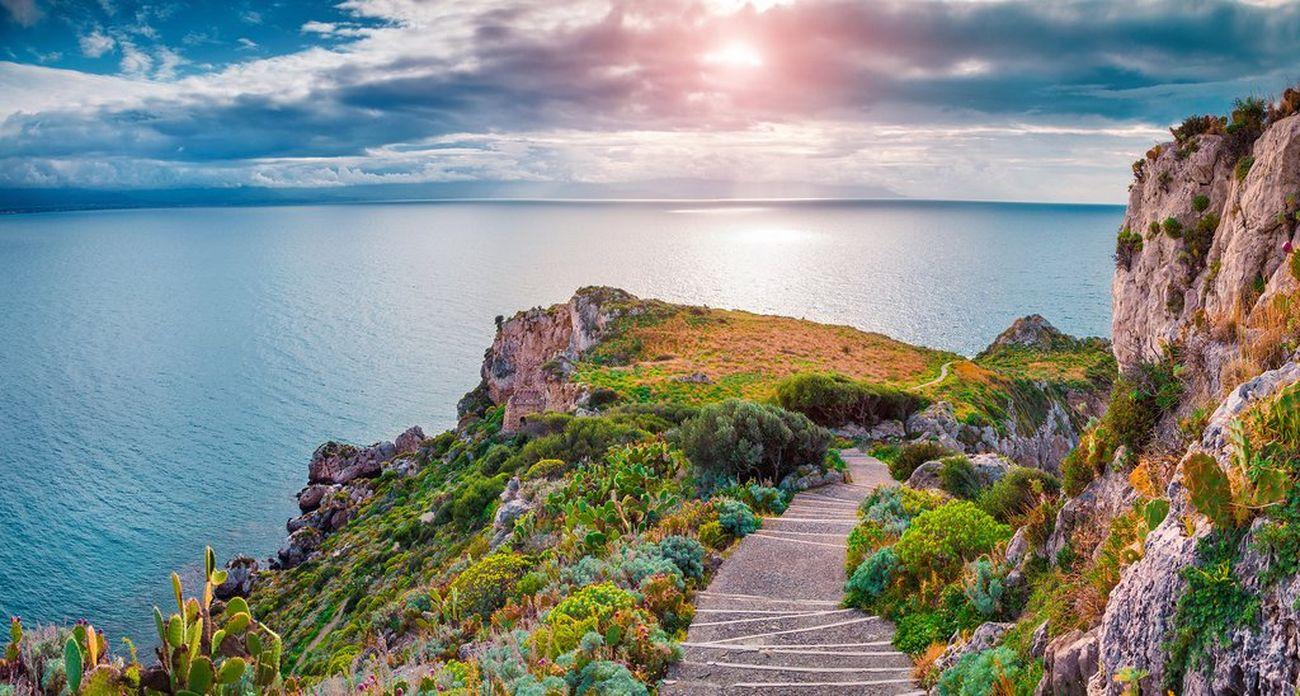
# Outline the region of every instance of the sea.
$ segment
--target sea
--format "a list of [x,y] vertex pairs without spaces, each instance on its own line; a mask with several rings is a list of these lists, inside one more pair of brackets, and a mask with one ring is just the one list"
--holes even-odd
[[431,434],[454,425],[456,399],[475,386],[496,316],[564,301],[583,285],[613,285],[644,297],[846,324],[928,346],[974,355],[1019,316],[1038,312],[1072,335],[1108,335],[1113,246],[1122,207],[1003,203],[824,201],[478,201],[114,210],[0,216],[0,615],[20,615],[29,625],[89,618],[119,648],[122,635],[152,643],[152,605],[168,606],[170,572],[194,578],[206,544],[219,556],[272,556],[281,542],[313,448],[329,438],[364,444],[391,438],[416,423]]

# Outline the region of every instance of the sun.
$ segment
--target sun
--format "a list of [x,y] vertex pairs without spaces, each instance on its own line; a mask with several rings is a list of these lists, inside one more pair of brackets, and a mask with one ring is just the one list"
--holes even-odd
[[752,45],[739,41],[735,41],[724,45],[704,56],[706,62],[727,67],[740,68],[757,68],[762,66],[764,62],[762,56]]

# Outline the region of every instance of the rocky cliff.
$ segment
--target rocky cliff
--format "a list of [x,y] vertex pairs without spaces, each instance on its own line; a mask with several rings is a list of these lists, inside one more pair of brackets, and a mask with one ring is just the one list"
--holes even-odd
[[1252,144],[1216,129],[1156,146],[1135,167],[1136,176],[1120,235],[1114,279],[1112,329],[1115,355],[1123,370],[1131,371],[1141,362],[1159,359],[1168,346],[1181,350],[1190,404],[1209,401],[1282,358],[1278,298],[1295,292],[1299,283],[1288,266],[1285,249],[1294,242],[1300,191],[1300,116],[1293,115],[1273,121]]
[[568,379],[575,365],[584,352],[599,342],[615,319],[624,313],[638,311],[636,298],[622,290],[605,287],[587,287],[579,290],[567,303],[524,311],[500,323],[491,347],[487,350],[481,370],[482,382],[460,402],[459,410],[462,417],[484,403],[505,406],[504,426],[508,430],[517,429],[529,415],[546,411],[570,411],[583,401],[588,392],[583,386]]
[[[1103,529],[1146,497],[1164,497],[1170,511],[1136,545],[1135,559],[1123,569],[1098,622],[1087,631],[1063,635],[1047,649],[1048,665],[1039,694],[1125,693],[1242,694],[1293,694],[1300,680],[1300,580],[1288,534],[1296,481],[1271,480],[1268,503],[1237,503],[1245,491],[1257,491],[1268,470],[1283,471],[1299,455],[1285,433],[1256,433],[1253,445],[1242,434],[1241,417],[1259,407],[1288,408],[1277,396],[1300,381],[1300,310],[1300,263],[1293,253],[1300,204],[1300,115],[1292,115],[1300,95],[1291,92],[1267,113],[1259,103],[1243,102],[1228,120],[1199,117],[1174,130],[1175,141],[1156,146],[1134,168],[1136,176],[1118,243],[1113,290],[1113,350],[1122,371],[1138,375],[1146,364],[1162,360],[1176,362],[1181,391],[1148,445],[1136,452],[1118,451],[1109,471],[1062,508],[1046,556],[1053,561],[1081,520]],[[1216,488],[1206,481],[1206,462],[1227,475]],[[1216,505],[1233,511],[1228,522],[1207,515]]]

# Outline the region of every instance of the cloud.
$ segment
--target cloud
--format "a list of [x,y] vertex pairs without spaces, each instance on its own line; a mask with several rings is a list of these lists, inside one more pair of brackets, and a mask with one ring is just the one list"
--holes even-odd
[[[1300,2],[1261,5],[1229,0],[1061,0],[1057,2],[959,2],[944,0],[807,0],[759,3],[683,0],[430,3],[417,0],[346,0],[347,21],[306,20],[298,30],[320,44],[291,54],[247,60],[181,77],[182,55],[118,36],[122,77],[93,85],[94,99],[63,85],[80,79],[56,70],[34,86],[28,71],[10,96],[0,96],[1,184],[122,175],[124,182],[142,182],[143,172],[169,162],[177,181],[336,182],[448,176],[546,178],[597,182],[680,176],[786,179],[793,175],[842,184],[888,180],[905,192],[960,196],[1078,196],[1117,199],[1126,181],[1125,165],[1171,122],[1190,112],[1223,111],[1233,95],[1273,91],[1295,77],[1294,47],[1300,44]],[[744,47],[745,63],[708,59],[730,45]],[[81,38],[85,55],[113,48],[86,43],[98,30]],[[0,87],[17,67],[0,63]],[[952,190],[933,191],[936,179]]]
[[26,27],[33,26],[43,18],[45,12],[37,5],[36,0],[0,0],[0,4],[8,13],[11,19],[20,25]]
[[92,58],[98,58],[114,48],[116,41],[111,37],[105,34],[97,27],[88,34],[79,37],[79,45],[83,55]]
[[236,40],[238,45],[241,50],[252,50],[258,48],[258,43],[246,37],[241,37]]

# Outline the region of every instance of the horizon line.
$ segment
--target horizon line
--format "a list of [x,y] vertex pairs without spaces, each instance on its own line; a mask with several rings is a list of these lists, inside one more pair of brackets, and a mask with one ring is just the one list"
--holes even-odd
[[406,204],[507,203],[543,204],[694,204],[701,205],[835,203],[921,203],[1123,208],[1125,203],[950,198],[917,198],[904,196],[878,197],[833,196],[787,197],[688,198],[676,197],[433,197],[378,199],[361,199],[283,200],[176,203],[172,204],[154,203],[111,205],[93,203],[82,206],[72,205],[44,208],[0,207],[0,215],[32,215],[58,213],[141,210],[249,208]]

